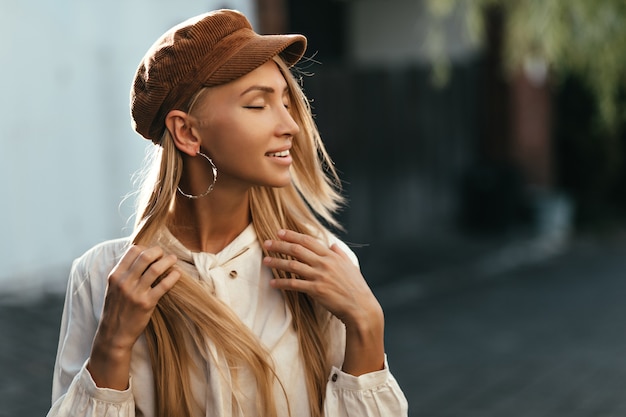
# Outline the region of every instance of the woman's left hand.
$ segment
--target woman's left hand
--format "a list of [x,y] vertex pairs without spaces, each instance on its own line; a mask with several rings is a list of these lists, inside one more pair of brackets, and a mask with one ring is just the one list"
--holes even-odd
[[382,309],[358,268],[336,243],[328,247],[314,237],[289,230],[281,230],[277,233],[280,240],[269,240],[264,242],[264,246],[267,251],[290,256],[294,259],[286,259],[268,256],[263,259],[264,265],[298,275],[298,279],[272,279],[271,286],[282,290],[303,292],[309,295],[330,312],[343,321],[346,326],[346,356],[343,370],[356,375],[380,369],[384,360],[383,334],[384,320]]
[[288,230],[279,230],[278,235],[281,240],[264,242],[264,247],[269,251],[287,255],[296,259],[284,259],[276,257],[265,257],[264,264],[270,267],[296,274],[300,279],[274,279],[270,284],[275,288],[285,290],[293,290],[303,292],[309,295],[349,326],[364,318],[363,315],[369,312],[376,312],[379,308],[379,304],[358,268],[344,252],[334,243],[330,248],[311,236]]

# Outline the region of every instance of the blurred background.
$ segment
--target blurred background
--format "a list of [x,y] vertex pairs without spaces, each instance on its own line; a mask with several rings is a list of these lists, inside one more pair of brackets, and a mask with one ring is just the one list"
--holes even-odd
[[132,227],[134,176],[150,144],[132,131],[128,107],[130,83],[139,61],[152,42],[169,27],[195,14],[222,7],[241,9],[260,33],[303,32],[309,39],[307,58],[298,67],[323,138],[342,177],[349,204],[339,215],[346,229],[342,236],[359,255],[362,269],[387,313],[387,347],[390,365],[410,401],[411,416],[611,416],[626,412],[626,351],[624,295],[626,187],[626,4],[621,0],[558,0],[543,2],[528,0],[178,0],[82,1],[0,0],[0,127],[0,183],[5,194],[0,209],[0,416],[44,416],[49,406],[50,386],[67,274],[72,260],[100,241],[129,234]]

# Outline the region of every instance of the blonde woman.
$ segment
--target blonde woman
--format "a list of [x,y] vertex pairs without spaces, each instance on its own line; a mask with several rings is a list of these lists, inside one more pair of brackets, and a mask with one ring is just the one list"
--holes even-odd
[[48,416],[186,417],[197,416],[407,416],[407,400],[388,369],[383,342],[384,312],[361,275],[354,254],[322,224],[338,225],[332,215],[341,202],[337,176],[316,130],[307,100],[289,69],[303,56],[307,40],[301,35],[257,35],[243,15],[233,10],[220,10],[189,19],[166,32],[147,53],[138,68],[131,91],[131,112],[135,131],[156,144],[151,169],[143,183],[134,233],[127,239],[104,242],[74,261],[69,281],[53,383],[53,404]]

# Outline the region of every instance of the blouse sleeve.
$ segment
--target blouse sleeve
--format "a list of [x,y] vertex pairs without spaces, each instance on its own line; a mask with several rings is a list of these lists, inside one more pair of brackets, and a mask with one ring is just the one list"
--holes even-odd
[[365,374],[357,377],[343,372],[336,367],[332,368],[326,388],[326,398],[324,406],[324,416],[329,417],[406,417],[408,413],[408,402],[397,382],[389,370],[387,360],[385,356],[385,366],[383,370]]
[[59,343],[54,371],[52,387],[52,406],[47,415],[49,417],[134,417],[136,412],[131,387],[125,391],[98,388],[85,367],[90,354],[92,342],[97,328],[106,288],[106,279],[90,280],[90,272],[105,273],[104,278],[108,275],[107,268],[114,256],[107,257],[107,251],[101,248],[89,252],[74,262],[71,269],[67,289],[64,308],[61,321]]
[[[340,370],[345,347],[345,326],[336,318],[331,326],[331,351],[333,355],[332,361],[335,365],[332,369],[327,383],[324,410],[325,417],[406,417],[408,413],[408,402],[402,390],[390,371],[386,355],[383,370],[365,374],[357,377]],[[359,266],[358,257],[343,241],[331,235],[330,244],[335,243],[347,254],[355,265]]]
[[98,388],[92,379],[89,373],[84,366],[83,366],[70,385],[67,391],[57,399],[48,413],[47,417],[135,417],[135,407],[131,387],[124,391],[118,391],[110,389]]

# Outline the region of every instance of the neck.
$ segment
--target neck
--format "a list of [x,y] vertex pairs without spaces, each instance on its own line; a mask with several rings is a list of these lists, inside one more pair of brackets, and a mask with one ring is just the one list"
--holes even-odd
[[220,189],[216,189],[207,196],[197,199],[190,199],[178,194],[171,212],[168,226],[176,238],[191,251],[198,252],[218,253],[238,236],[249,224],[251,220],[248,195],[249,191],[235,193]]

